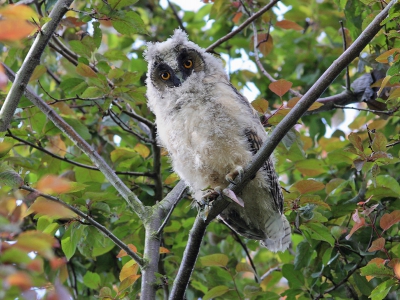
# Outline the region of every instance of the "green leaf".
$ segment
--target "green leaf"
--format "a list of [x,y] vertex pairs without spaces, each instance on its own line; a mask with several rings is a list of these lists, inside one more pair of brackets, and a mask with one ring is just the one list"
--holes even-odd
[[91,271],[87,271],[83,278],[83,283],[88,287],[92,289],[97,289],[100,287],[101,279],[99,275],[100,274],[89,272]]
[[390,279],[386,281],[385,281],[380,284],[372,291],[370,296],[371,300],[380,300],[385,299],[385,298],[390,291],[392,287],[396,285],[396,280],[394,279]]
[[311,257],[313,253],[313,250],[311,246],[307,240],[302,240],[297,246],[296,250],[296,254],[294,262],[294,268],[295,270],[299,270],[308,266],[311,260]]
[[82,43],[82,41],[77,40],[73,40],[69,42],[72,51],[73,51],[79,55],[82,56],[89,58],[91,57],[91,49]]
[[104,95],[103,91],[97,87],[90,86],[85,90],[81,96],[81,98],[96,98],[103,97]]
[[11,169],[6,169],[3,165],[0,169],[0,185],[4,185],[9,186],[13,188],[16,188],[21,186],[24,184],[24,180],[22,178],[18,173]]
[[67,116],[63,116],[64,120],[84,139],[87,140],[91,140],[92,137],[87,127],[75,118],[74,118]]
[[204,256],[200,258],[201,263],[204,267],[209,266],[215,266],[226,267],[227,264],[229,260],[228,256],[224,254],[211,254],[213,255]]
[[112,24],[113,26],[119,33],[129,35],[139,33],[143,34],[147,34],[143,21],[138,14],[132,11],[129,11],[124,13],[120,12],[117,16],[112,19]]
[[100,47],[102,39],[102,32],[100,28],[100,23],[98,22],[93,22],[93,26],[94,30],[93,37],[95,47],[98,48]]
[[135,4],[138,0],[109,0],[108,2],[112,9],[114,10],[118,10],[124,7]]
[[219,285],[221,286],[217,286],[208,291],[203,297],[202,299],[204,300],[208,300],[214,298],[215,298],[224,294],[229,291],[229,288],[227,286]]
[[361,268],[361,273],[359,273],[363,276],[383,277],[392,277],[393,275],[393,271],[382,264],[373,263],[369,263],[364,267]]
[[299,271],[294,269],[294,265],[290,264],[284,264],[282,268],[282,274],[288,281],[289,286],[293,289],[297,288],[301,288],[304,287],[305,282],[304,281],[304,275]]
[[323,225],[318,223],[312,223],[310,222],[300,226],[300,228],[305,230],[309,232],[312,239],[324,241],[328,242],[331,246],[333,246],[335,242],[335,241],[331,234],[329,229]]

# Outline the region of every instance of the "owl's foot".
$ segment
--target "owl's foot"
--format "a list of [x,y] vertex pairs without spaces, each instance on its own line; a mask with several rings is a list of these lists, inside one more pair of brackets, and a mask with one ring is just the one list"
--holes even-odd
[[230,183],[236,185],[237,182],[242,180],[243,174],[244,176],[244,171],[243,167],[239,166],[236,167],[236,168],[225,176],[225,179]]
[[198,201],[198,206],[200,209],[199,213],[204,220],[206,220],[209,212],[212,205],[213,200],[214,202],[221,194],[222,190],[219,186],[212,189],[208,189],[201,198],[199,202]]

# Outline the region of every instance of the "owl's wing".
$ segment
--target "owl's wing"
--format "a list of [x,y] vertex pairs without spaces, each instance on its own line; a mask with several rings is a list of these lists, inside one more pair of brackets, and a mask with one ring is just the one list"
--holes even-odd
[[[283,211],[283,204],[284,200],[283,195],[277,174],[276,174],[272,160],[269,157],[262,167],[264,171],[266,182],[268,183],[269,189],[274,200],[276,206],[282,214]],[[245,130],[245,135],[248,141],[249,147],[254,156],[258,151],[262,145],[262,141],[255,131],[251,130]]]
[[[272,160],[269,158],[264,164],[262,168],[266,177],[266,182],[268,182],[270,191],[274,200],[276,206],[282,214],[283,210],[283,204],[284,200],[283,195],[277,174],[276,174]],[[244,133],[248,141],[248,144],[251,152],[255,155],[261,147],[263,142],[261,138],[257,134],[254,130],[249,129],[245,129]],[[233,90],[234,90],[238,97],[235,98],[236,101],[240,101],[251,113],[254,118],[257,119],[257,122],[260,122],[258,114],[252,107],[248,100],[240,93],[237,90],[230,82],[229,84]]]

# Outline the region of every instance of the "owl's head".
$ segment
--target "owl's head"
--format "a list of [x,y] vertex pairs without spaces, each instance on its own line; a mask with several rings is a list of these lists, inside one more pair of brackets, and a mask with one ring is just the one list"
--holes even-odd
[[148,63],[148,70],[146,83],[148,90],[156,89],[158,93],[164,94],[170,92],[174,93],[178,91],[184,92],[194,84],[200,84],[206,76],[224,71],[221,61],[207,52],[196,44],[188,40],[187,34],[180,29],[176,29],[172,37],[163,42],[151,43],[147,43],[147,49],[144,54],[145,59]]

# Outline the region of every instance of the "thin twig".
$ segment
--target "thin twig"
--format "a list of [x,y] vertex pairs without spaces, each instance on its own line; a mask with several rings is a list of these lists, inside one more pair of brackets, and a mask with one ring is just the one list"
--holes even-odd
[[[59,156],[49,151],[42,147],[36,145],[26,140],[20,138],[12,134],[12,133],[9,129],[8,132],[5,136],[7,136],[19,141],[20,142],[31,147],[36,149],[54,158],[67,162],[71,164],[79,167],[96,171],[100,171],[96,166],[92,166],[80,163],[61,156]],[[115,171],[115,174],[121,175],[138,176],[144,176],[153,178],[155,174],[148,172],[144,172],[122,171]]]
[[173,12],[174,15],[178,23],[180,28],[187,33],[187,31],[183,23],[176,10],[174,6],[170,1],[171,0],[167,0],[168,3]]
[[121,249],[126,251],[128,255],[132,257],[136,261],[140,267],[144,266],[143,260],[124,243],[119,239],[110,231],[105,227],[96,221],[91,217],[78,209],[68,204],[57,197],[52,196],[47,194],[44,194],[39,191],[28,186],[22,185],[20,189],[26,190],[36,194],[37,195],[58,203],[72,211],[76,214],[84,219],[108,237]]
[[206,49],[207,52],[211,52],[218,46],[224,42],[230,39],[234,36],[240,32],[246,27],[253,21],[260,17],[263,14],[274,6],[280,0],[271,0],[271,2],[263,7],[259,11],[249,18],[233,31],[218,40],[208,47]]
[[163,222],[157,231],[156,234],[158,236],[161,234],[164,228],[168,222],[171,216],[173,211],[182,198],[184,197],[187,191],[187,187],[186,187],[180,191],[180,192],[176,197],[174,202],[170,208],[170,209]]
[[367,109],[354,107],[345,106],[334,104],[333,106],[336,108],[347,109],[351,109],[361,111],[370,112],[376,114],[382,114],[389,115],[389,116],[393,114],[393,110],[382,111],[378,110]]
[[254,272],[254,275],[256,283],[262,282],[261,281],[257,273],[257,271],[252,258],[248,250],[246,245],[243,242],[240,237],[236,232],[237,231],[233,230],[230,226],[228,226],[224,223],[222,224],[225,224],[227,228],[228,227],[234,236],[236,241],[240,244],[243,250],[244,250]]
[[123,130],[129,133],[130,133],[136,137],[140,140],[146,143],[152,144],[154,141],[145,137],[134,131],[124,122],[123,122],[117,114],[111,109],[109,109],[109,115],[114,122]]
[[386,146],[387,148],[390,147],[394,146],[398,144],[400,144],[400,141],[396,141],[387,145]]

